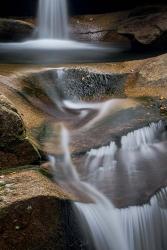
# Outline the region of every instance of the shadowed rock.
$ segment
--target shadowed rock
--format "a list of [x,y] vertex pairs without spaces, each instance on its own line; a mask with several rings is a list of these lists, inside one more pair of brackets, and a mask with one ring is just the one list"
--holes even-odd
[[0,18],[0,41],[3,42],[16,42],[23,41],[27,39],[32,37],[34,29],[34,26],[31,24],[20,20],[8,19],[4,19]]

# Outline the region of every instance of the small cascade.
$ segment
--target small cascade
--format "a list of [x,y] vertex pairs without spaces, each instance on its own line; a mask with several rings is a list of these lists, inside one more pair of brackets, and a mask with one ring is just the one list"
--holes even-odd
[[[127,249],[126,245],[121,248],[114,248],[111,243],[116,240],[120,241],[125,234],[126,236],[126,241],[128,246],[128,250],[167,250],[167,240],[166,236],[167,226],[167,188],[163,189],[156,195],[151,199],[150,203],[143,206],[135,206],[123,209],[118,209],[111,207],[107,202],[92,204],[77,203],[74,205],[78,208],[77,215],[80,219],[80,222],[83,227],[83,232],[88,232],[84,235],[88,240],[90,236],[89,237],[90,230],[93,235],[95,241],[94,247],[91,246],[90,250],[99,250],[103,249],[108,250],[123,250]],[[124,234],[120,234],[120,238],[114,238],[115,236],[112,231],[113,227],[117,227],[118,221],[114,218],[119,218],[120,220],[119,224],[124,226],[121,229]],[[89,244],[91,244],[91,239]]]
[[124,228],[124,232],[126,233],[129,244],[129,250],[167,250],[167,240],[166,236],[167,226],[167,188],[164,188],[151,199],[150,203],[143,206],[135,206],[124,209],[117,209],[117,213],[118,213],[122,221]]
[[[71,191],[85,203],[75,202],[73,206],[88,246],[88,249],[95,250],[167,250],[167,245],[166,233],[167,229],[167,188],[163,189],[152,198],[149,203],[142,206],[133,206],[121,209],[115,208],[110,199],[109,199],[95,186],[99,180],[97,177],[93,182],[81,180],[75,166],[73,165],[69,149],[69,133],[63,126],[61,139],[62,143],[62,149],[64,153],[64,159],[60,169],[55,157],[50,157],[50,161],[55,174],[55,181],[68,190]],[[148,127],[143,128],[128,134],[126,137],[122,137],[122,146],[120,150],[113,141],[109,146],[98,149],[92,149],[87,155],[87,159],[85,164],[89,169],[89,175],[93,172],[99,171],[99,169],[103,169],[103,172],[107,172],[117,166],[116,156],[119,150],[127,151],[135,148],[140,148],[144,145],[153,145],[154,143],[158,143],[165,128],[163,121],[158,123],[153,123]],[[134,148],[131,145],[129,141],[133,142]],[[105,183],[105,178],[101,180]]]
[[148,145],[153,143],[157,141],[160,134],[164,129],[164,123],[161,121],[157,122],[159,123],[151,123],[149,127],[145,127],[137,130],[128,134],[128,135],[122,137],[121,141],[122,149],[131,150],[135,150],[139,148],[144,145]]
[[52,167],[55,174],[55,180],[62,186],[76,194],[82,199],[87,199],[87,203],[81,203],[77,202],[73,204],[77,215],[78,215],[78,219],[82,221],[81,226],[84,232],[86,232],[89,234],[88,238],[91,238],[91,242],[92,244],[91,249],[95,249],[100,250],[104,249],[107,250],[129,250],[127,244],[125,235],[123,233],[123,226],[119,217],[111,202],[100,192],[88,183],[81,181],[78,173],[75,167],[72,162],[69,149],[69,134],[67,130],[63,126],[62,131],[61,139],[62,145],[62,149],[64,153],[64,160],[62,166],[58,166],[58,163],[54,157],[50,157],[50,162]]
[[[147,191],[151,194],[149,184],[147,187],[148,177],[148,173],[152,175],[152,180],[156,182],[157,176],[157,168],[163,167],[166,160],[166,134],[165,123],[161,121],[157,123],[151,123],[150,126],[139,129],[126,135],[121,138],[119,145],[113,141],[108,145],[97,149],[91,149],[86,155],[83,166],[86,170],[82,175],[73,163],[71,156],[69,147],[71,133],[61,124],[61,152],[64,157],[57,156],[50,156],[50,161],[53,171],[55,180],[61,187],[74,195],[78,201],[72,203],[73,208],[80,224],[88,249],[95,250],[167,250],[167,241],[165,235],[167,228],[167,189],[163,189],[152,198],[149,203],[142,206],[118,206],[121,209],[115,207],[115,196],[118,203],[123,199],[128,199],[130,194],[130,200],[135,193],[136,201],[142,194],[141,189]],[[95,127],[107,116],[127,103],[122,100],[112,100],[102,103],[74,103],[68,100],[65,100],[60,103],[60,109],[63,114],[69,113],[79,121],[85,121],[78,130],[87,132]],[[63,72],[61,68],[59,72],[59,78],[61,79]],[[46,91],[47,95],[52,97],[51,93]],[[136,181],[134,194],[132,190]],[[115,190],[112,189],[112,185],[115,185]],[[60,99],[57,97],[55,103]],[[117,197],[120,192],[122,196]],[[116,193],[114,198],[113,193]],[[57,135],[59,137],[59,131]]]
[[96,174],[96,179],[98,174],[101,175],[101,173],[114,168],[119,165],[119,161],[123,161],[123,165],[131,165],[131,161],[135,162],[137,167],[137,158],[143,159],[148,153],[148,161],[151,154],[154,154],[153,150],[154,152],[153,144],[155,144],[154,147],[159,147],[159,150],[163,150],[158,143],[162,136],[165,129],[165,125],[161,120],[157,123],[151,123],[150,126],[139,129],[133,132],[131,132],[121,138],[121,147],[119,148],[113,140],[109,146],[104,146],[100,148],[96,149],[92,149],[87,153],[87,157],[85,165],[88,175],[92,176],[93,173]]
[[39,39],[40,38],[41,39],[45,38],[50,39],[64,39],[68,38],[68,19],[67,8],[67,4],[66,0],[39,0],[38,20]]
[[86,162],[86,168],[90,169],[89,170],[89,173],[92,173],[97,170],[99,171],[104,169],[104,171],[108,169],[109,170],[110,168],[115,166],[116,162],[114,158],[116,153],[118,149],[115,143],[116,142],[111,142],[109,146],[105,146],[98,149],[92,149],[89,153],[88,151],[88,156]]

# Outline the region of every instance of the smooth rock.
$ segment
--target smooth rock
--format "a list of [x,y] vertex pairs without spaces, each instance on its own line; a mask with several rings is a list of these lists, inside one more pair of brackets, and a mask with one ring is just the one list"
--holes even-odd
[[30,23],[19,20],[10,19],[0,18],[0,41],[3,42],[17,42],[25,40],[32,37],[34,29],[34,25],[30,24]]

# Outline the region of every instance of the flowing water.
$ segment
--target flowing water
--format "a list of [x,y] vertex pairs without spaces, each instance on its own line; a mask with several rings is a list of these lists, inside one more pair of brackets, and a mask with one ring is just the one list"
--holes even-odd
[[[62,147],[64,154],[64,159],[60,168],[60,164],[54,156],[50,157],[50,161],[54,172],[56,182],[66,189],[78,196],[83,202],[76,202],[73,204],[75,212],[88,244],[87,249],[104,250],[167,250],[167,241],[165,235],[167,228],[167,189],[162,189],[158,194],[154,196],[148,204],[141,206],[132,206],[125,208],[119,209],[114,206],[111,198],[105,190],[113,185],[108,179],[111,175],[113,169],[119,168],[120,162],[124,162],[123,167],[130,177],[132,170],[138,171],[138,169],[148,167],[153,164],[157,169],[159,166],[156,157],[158,153],[162,159],[164,154],[166,161],[166,135],[165,124],[161,121],[157,123],[152,123],[149,127],[145,127],[128,134],[127,136],[123,136],[121,140],[121,146],[117,146],[115,142],[111,142],[109,146],[105,146],[101,148],[90,150],[87,155],[84,167],[87,171],[84,176],[80,175],[76,167],[73,163],[71,158],[69,149],[70,137],[70,133],[63,126],[61,135]],[[103,115],[99,112],[93,120],[88,122],[88,125],[84,125],[83,129],[89,129],[103,119],[111,106],[106,103],[102,109],[102,104],[83,104],[76,105],[66,101],[63,104],[70,109],[78,110],[82,118],[85,111],[89,112],[91,108],[103,110]],[[100,184],[105,184],[104,190]],[[129,184],[124,183],[124,189]]]
[[[54,173],[55,181],[65,189],[73,193],[77,201],[73,203],[74,209],[87,243],[89,250],[167,250],[167,241],[166,237],[167,225],[167,189],[163,189],[152,198],[149,203],[139,206],[134,205],[141,197],[145,196],[150,198],[156,191],[159,183],[163,183],[166,172],[167,152],[166,148],[167,144],[166,130],[164,122],[153,123],[149,126],[123,136],[119,144],[115,141],[111,141],[109,145],[89,150],[86,154],[82,167],[83,171],[79,172],[79,167],[74,165],[70,153],[70,138],[75,129],[74,125],[72,133],[61,124],[61,151],[64,156],[63,160],[55,155],[50,156],[50,163]],[[95,61],[101,58],[106,59],[116,53],[120,58],[120,53],[130,48],[126,46],[109,46],[88,44],[80,43],[68,40],[68,18],[67,4],[65,0],[39,0],[38,23],[38,40],[26,41],[19,43],[0,43],[0,56],[2,61],[14,62],[39,63],[51,63],[89,61]],[[56,101],[57,96],[49,90],[47,84],[46,87],[45,91],[64,116],[72,117],[71,119],[79,121],[76,127],[79,132],[86,131],[85,134],[92,128],[96,127],[109,114],[121,109],[128,100],[112,100],[102,103],[74,103],[68,100],[60,100]],[[47,107],[44,102],[43,107],[44,111],[55,118],[56,114]],[[81,127],[77,127],[81,123]]]
[[68,24],[67,5],[66,0],[39,0],[38,20],[38,29],[39,37],[40,39],[44,38],[53,39],[67,39],[68,37]]
[[37,23],[36,33],[38,34],[38,39],[31,37],[27,40],[22,42],[0,43],[0,61],[7,63],[29,63],[38,64],[67,63],[107,61],[112,57],[118,59],[121,53],[130,49],[130,44],[121,44],[101,43],[103,42],[92,44],[94,43],[86,43],[69,40],[68,15],[67,4],[66,0],[39,0]]
[[[77,171],[71,160],[69,149],[69,133],[63,126],[62,131],[62,149],[64,153],[64,161],[60,171],[61,171],[61,179],[59,174],[57,174],[56,162],[54,157],[50,157],[51,165],[55,174],[55,179],[60,185],[64,185],[68,188],[76,192],[82,197],[86,196],[90,204],[74,203],[74,207],[78,215],[79,221],[82,217],[82,224],[83,230],[90,234],[87,238],[91,238],[92,244],[91,248],[94,247],[98,250],[104,249],[107,250],[113,249],[112,250],[129,250],[125,236],[123,232],[123,227],[122,223],[111,202],[100,192],[91,185],[89,183],[81,181],[81,180]],[[57,180],[58,175],[59,177]]]

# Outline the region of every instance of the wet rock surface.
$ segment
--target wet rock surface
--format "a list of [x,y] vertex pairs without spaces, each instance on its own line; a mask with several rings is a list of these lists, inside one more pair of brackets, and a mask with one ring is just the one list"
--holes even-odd
[[[39,156],[36,151],[36,147],[46,153],[56,154],[59,147],[55,147],[55,137],[60,134],[60,122],[64,122],[72,132],[71,145],[72,158],[81,174],[84,170],[85,154],[92,148],[97,148],[103,145],[108,145],[113,139],[120,148],[121,136],[157,121],[162,120],[166,121],[167,104],[166,87],[166,54],[157,57],[141,60],[129,61],[118,63],[114,63],[83,65],[73,65],[61,68],[33,67],[28,70],[19,66],[0,65],[0,89],[2,94],[0,98],[2,119],[6,125],[1,127],[5,132],[1,136],[4,143],[0,151],[0,250],[15,249],[37,250],[46,249],[70,250],[86,249],[87,245],[80,234],[69,200],[78,199],[67,193],[49,179],[43,176],[38,172],[39,166],[34,165],[32,171],[26,164],[36,161],[39,165]],[[140,167],[136,169],[131,169],[130,175],[121,160],[119,166],[111,171],[107,176],[104,185],[99,186],[100,190],[105,190],[106,195],[113,200],[114,205],[119,208],[142,204],[148,202],[155,193],[167,184],[166,154],[161,157],[155,152],[154,164],[149,165],[146,160],[139,159]],[[66,97],[72,100],[78,100],[92,102],[98,101],[102,102],[111,98],[133,98],[124,103],[116,112],[108,114],[102,122],[86,132],[73,130],[83,125],[76,121],[76,112],[67,110],[65,118],[61,110],[46,94],[46,85],[49,90],[48,94],[55,96],[60,102]],[[47,165],[42,171],[51,177],[52,173]],[[24,164],[25,171],[17,167]],[[58,76],[62,78],[60,83],[58,80]],[[16,167],[13,171],[10,167]],[[49,140],[49,144],[44,144]],[[106,188],[107,184],[110,188]]]
[[[82,65],[71,65],[67,67],[59,68],[55,68],[39,67],[35,66],[28,70],[24,68],[20,69],[18,66],[6,68],[5,64],[0,66],[1,73],[0,82],[1,92],[14,104],[10,104],[5,100],[6,108],[12,110],[21,121],[26,131],[26,135],[35,145],[39,149],[54,154],[58,148],[55,149],[54,132],[59,133],[59,124],[62,120],[72,132],[72,141],[70,150],[73,154],[73,158],[80,168],[85,153],[92,148],[97,148],[103,145],[107,145],[112,140],[116,140],[119,146],[121,136],[142,127],[146,126],[152,122],[156,122],[160,120],[166,120],[166,92],[166,73],[165,69],[166,61],[166,54],[160,56],[142,60],[128,61],[117,63],[113,63]],[[115,112],[110,114],[104,119],[103,124],[100,124],[92,130],[86,132],[80,131],[73,132],[74,128],[78,128],[82,125],[76,121],[76,113],[70,111],[69,115],[64,116],[64,114],[46,94],[46,86],[53,95],[60,101],[67,97],[72,100],[78,101],[79,100],[91,102],[107,100],[111,98],[133,98],[132,103],[125,105]],[[30,163],[35,151],[25,139],[25,134],[23,140],[18,143],[16,148],[14,143],[3,149],[1,155],[1,165],[10,167],[19,164],[26,164],[26,157],[29,157],[27,162]],[[147,201],[154,192],[166,183],[166,170],[162,168],[161,175],[154,187],[150,185],[147,194],[134,191],[132,197],[128,196],[128,203],[121,199],[123,190],[119,192],[119,198],[115,198],[115,205],[119,207],[143,203]],[[126,180],[126,173],[115,173],[118,181]],[[5,157],[12,161],[5,162]],[[114,188],[112,193],[118,194]],[[58,75],[61,79],[61,82],[58,81]],[[45,145],[49,138],[49,144]],[[49,106],[49,110],[44,109]],[[164,179],[161,178],[163,174]]]

